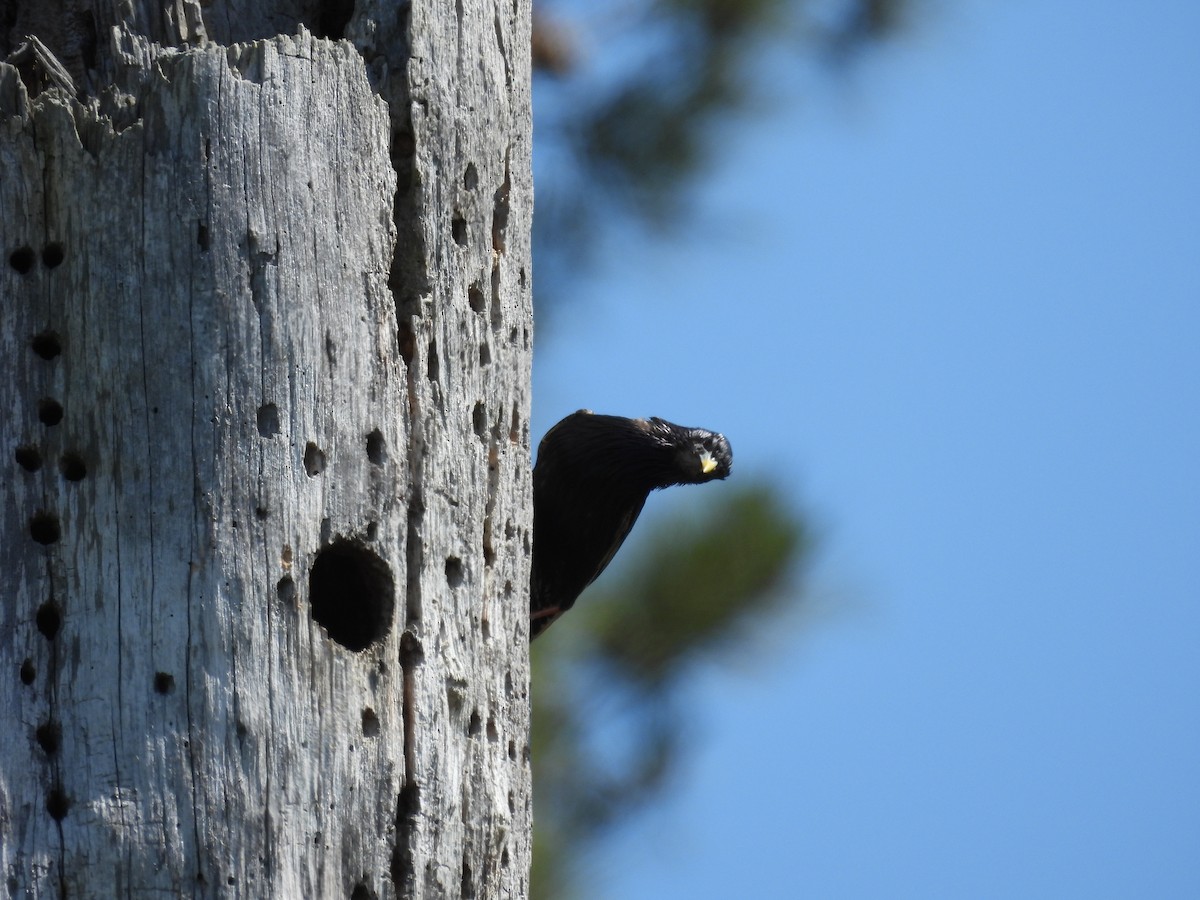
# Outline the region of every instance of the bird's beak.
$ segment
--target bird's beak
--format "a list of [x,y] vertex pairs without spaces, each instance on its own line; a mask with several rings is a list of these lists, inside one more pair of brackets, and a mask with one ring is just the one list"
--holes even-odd
[[709,474],[717,468],[718,463],[707,449],[703,449],[700,455],[701,469],[703,474]]

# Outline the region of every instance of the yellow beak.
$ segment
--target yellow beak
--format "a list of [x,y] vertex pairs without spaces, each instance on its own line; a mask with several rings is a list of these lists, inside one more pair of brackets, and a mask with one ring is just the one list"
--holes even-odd
[[708,474],[715,470],[718,464],[711,454],[708,450],[702,450],[700,457],[702,473]]

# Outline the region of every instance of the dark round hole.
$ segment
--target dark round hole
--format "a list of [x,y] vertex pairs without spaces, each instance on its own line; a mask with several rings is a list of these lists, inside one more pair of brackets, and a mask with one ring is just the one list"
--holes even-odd
[[21,275],[26,274],[33,268],[36,258],[35,254],[31,247],[23,246],[12,252],[9,258],[10,266]]
[[364,737],[377,737],[380,731],[380,723],[376,714],[372,708],[368,707],[363,709],[362,714],[362,728]]
[[72,452],[67,452],[61,457],[59,463],[59,468],[62,475],[68,481],[76,482],[81,480],[86,477],[87,471],[86,466],[81,456]]
[[445,572],[448,585],[452,588],[456,588],[462,584],[465,576],[463,564],[460,558],[452,556],[446,558],[445,568]]
[[61,613],[58,607],[53,601],[42,603],[36,614],[36,626],[41,634],[49,640],[53,640],[57,635],[61,626]]
[[29,521],[30,536],[37,542],[44,545],[48,545],[57,542],[61,535],[59,522],[56,516],[45,512],[40,512],[32,517]]
[[268,438],[277,435],[280,431],[280,419],[277,404],[269,403],[259,408],[257,412],[257,425],[261,437]]
[[38,726],[35,731],[36,740],[40,747],[47,756],[54,756],[58,751],[61,744],[61,726],[55,722],[47,722]]
[[60,788],[53,788],[47,796],[46,809],[50,816],[56,821],[60,821],[66,817],[70,805],[66,793]]
[[305,470],[309,477],[314,477],[324,471],[326,464],[326,458],[324,452],[312,442],[308,442],[304,454],[304,464]]
[[175,688],[175,679],[171,674],[164,672],[156,672],[154,679],[154,689],[156,693],[163,694],[168,694],[173,692]]
[[55,426],[59,424],[63,417],[63,409],[60,403],[52,399],[44,398],[38,401],[38,415],[39,421],[48,426]]
[[285,603],[290,603],[294,601],[296,590],[295,581],[289,576],[285,576],[277,582],[276,588],[278,598]]
[[482,313],[486,311],[487,306],[485,296],[478,282],[470,285],[468,289],[468,300],[471,309],[478,313]]
[[47,331],[34,336],[31,341],[31,348],[38,356],[45,360],[50,360],[61,354],[61,342],[59,337],[54,331]]
[[385,442],[382,434],[379,429],[374,429],[367,437],[367,453],[369,461],[376,465],[382,465],[386,459],[386,451]]
[[394,580],[390,569],[384,560],[363,544],[341,538],[321,550],[314,561],[309,578],[309,593],[312,615],[334,641],[353,651],[361,651],[386,636],[392,624],[395,602]]
[[31,659],[27,658],[22,662],[20,669],[20,677],[21,681],[24,685],[28,685],[32,684],[36,677],[36,669]]
[[42,460],[41,455],[37,448],[29,445],[24,445],[17,448],[14,454],[15,461],[24,469],[31,472],[39,470],[42,465]]
[[63,262],[65,255],[63,244],[59,242],[52,242],[44,247],[42,254],[42,258],[44,265],[48,268],[54,268],[58,266]]

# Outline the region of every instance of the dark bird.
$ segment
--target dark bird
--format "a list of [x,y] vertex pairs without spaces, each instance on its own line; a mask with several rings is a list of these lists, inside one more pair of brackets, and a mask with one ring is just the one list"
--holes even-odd
[[698,484],[729,476],[733,456],[727,439],[719,433],[676,425],[659,418],[633,419],[580,410],[557,423],[542,439],[533,473],[534,513],[530,610],[531,641],[574,604],[579,595],[609,564],[633,526],[650,492],[677,484]]

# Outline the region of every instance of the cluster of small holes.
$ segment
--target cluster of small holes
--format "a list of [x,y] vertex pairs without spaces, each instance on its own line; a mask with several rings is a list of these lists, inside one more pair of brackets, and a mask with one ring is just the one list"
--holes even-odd
[[[37,259],[37,254],[30,246],[26,245],[12,251],[9,256],[9,265],[19,274],[24,275],[32,271]],[[61,242],[50,242],[43,248],[41,256],[43,264],[47,269],[52,269],[62,264],[65,258],[65,248]]]

